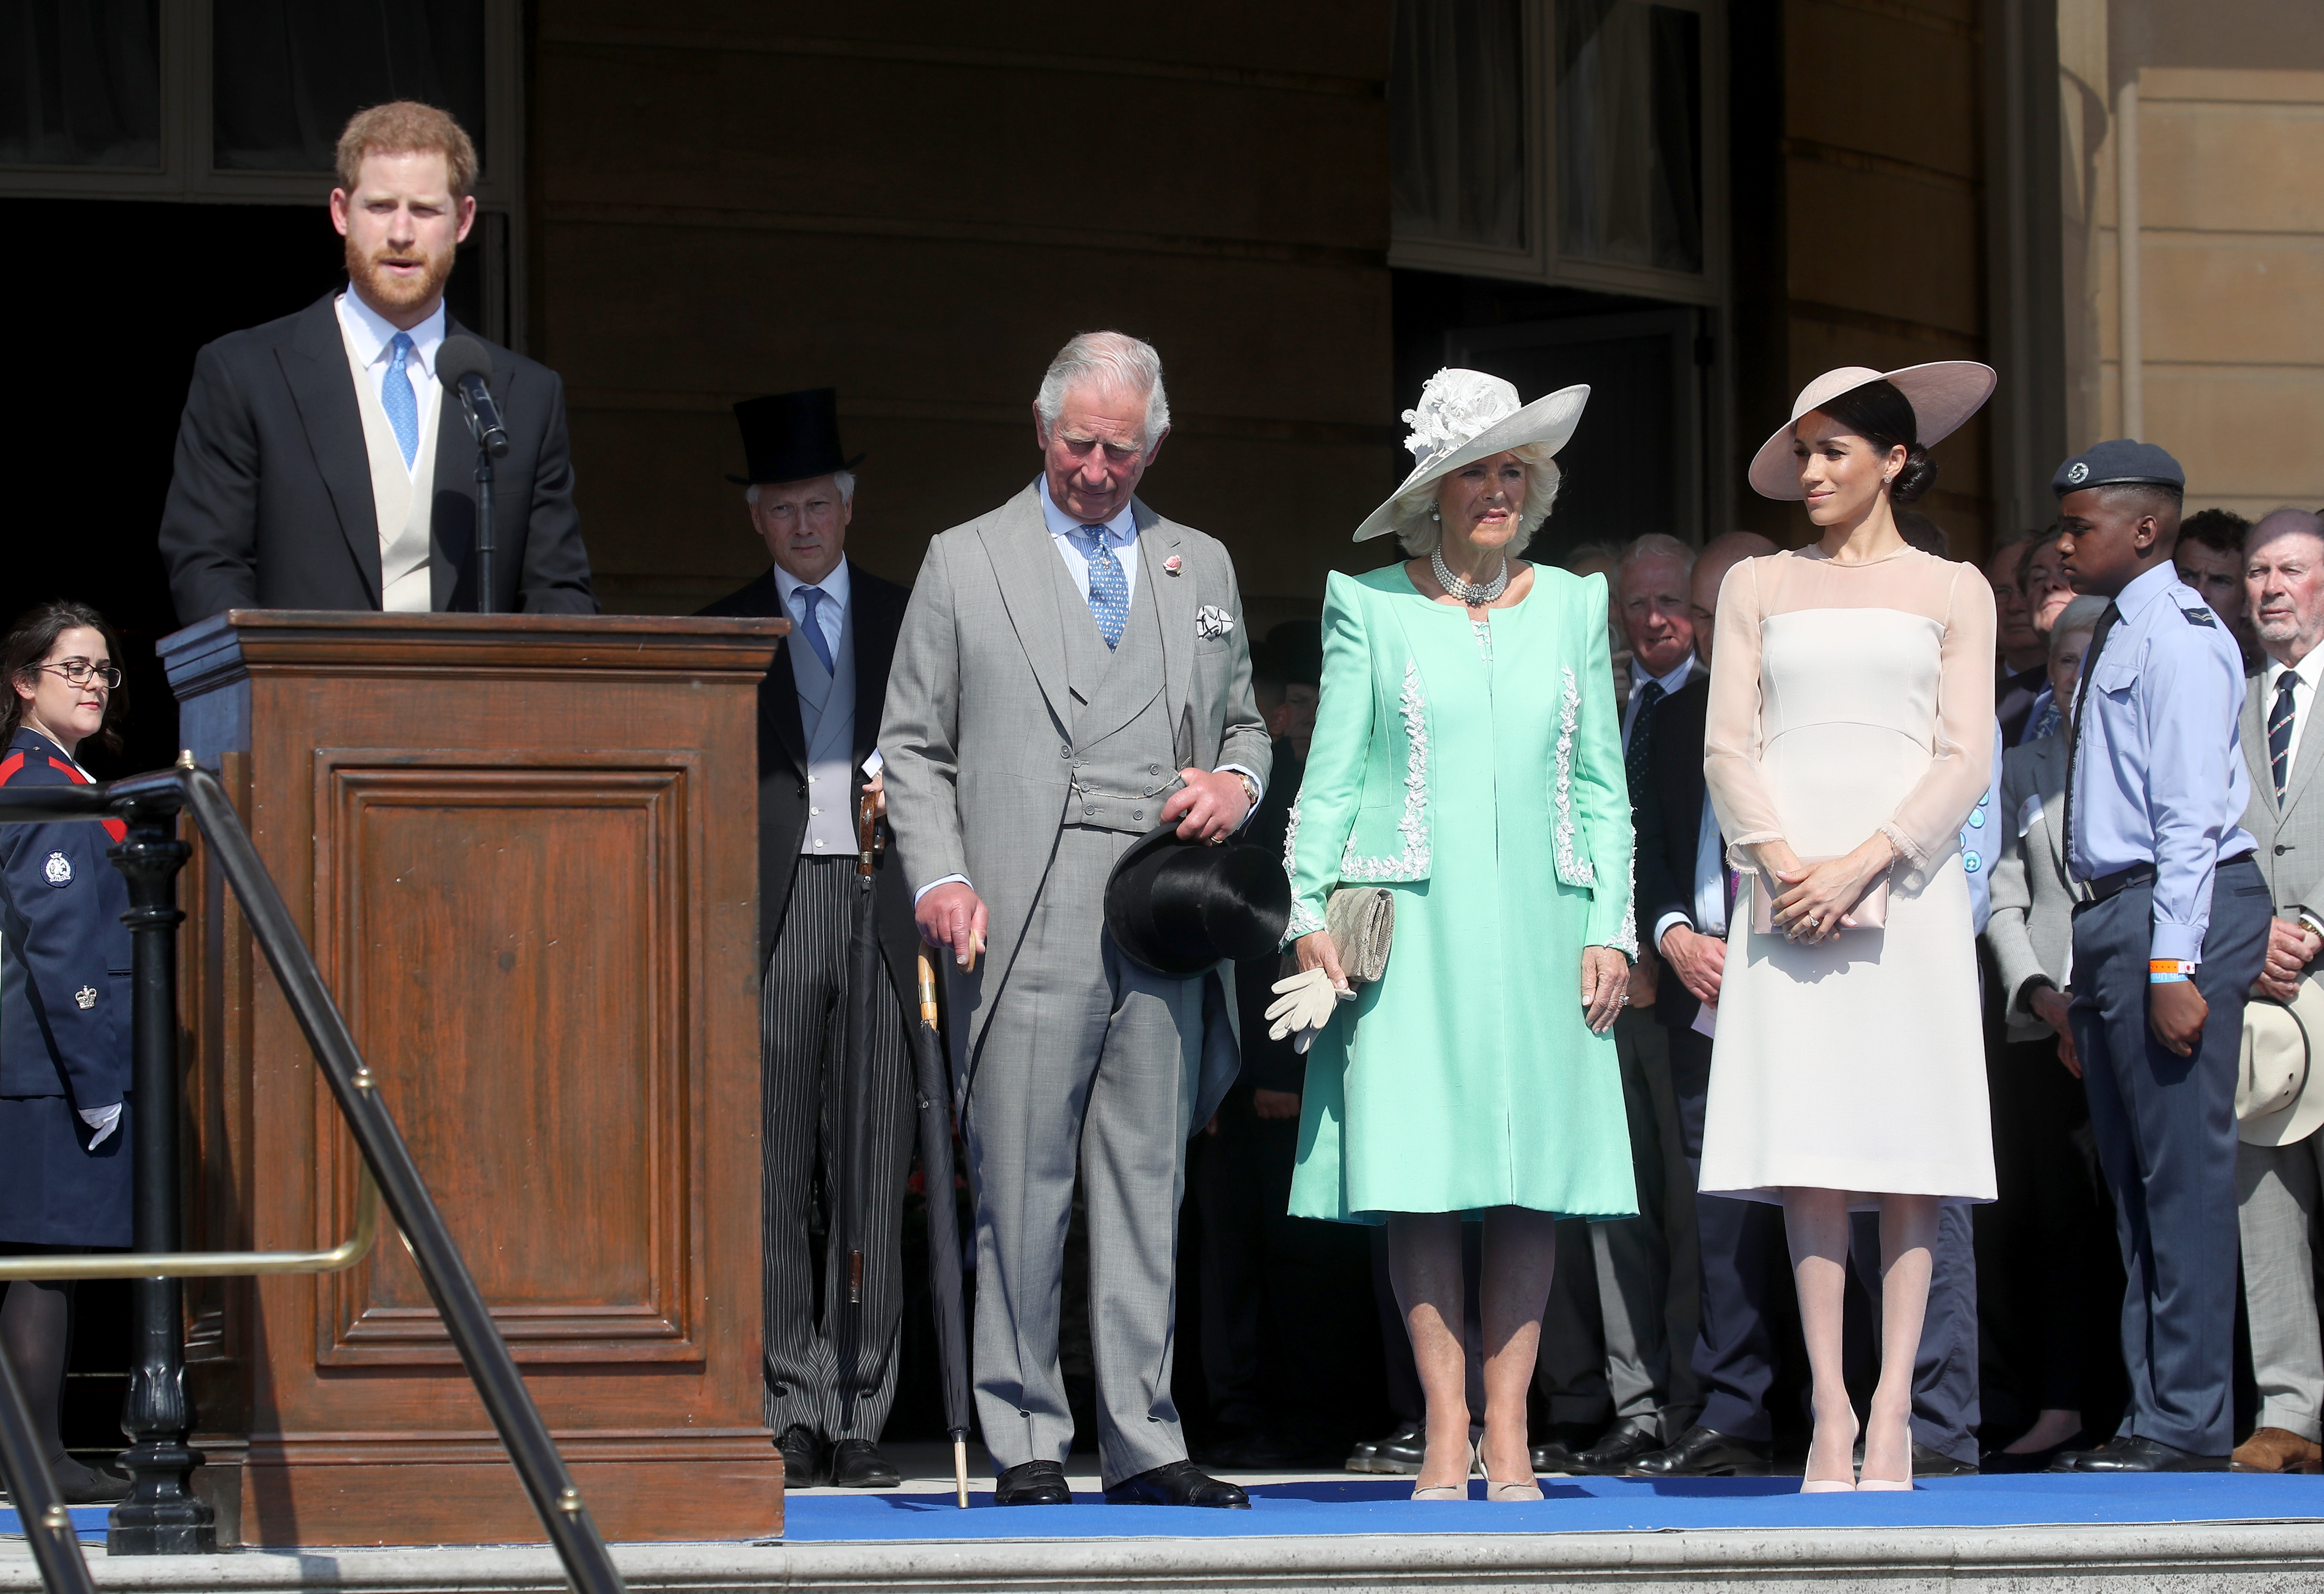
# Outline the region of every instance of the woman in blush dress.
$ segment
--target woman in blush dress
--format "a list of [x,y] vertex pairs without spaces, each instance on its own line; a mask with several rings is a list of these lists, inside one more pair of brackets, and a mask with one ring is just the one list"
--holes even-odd
[[[1813,1381],[1814,1433],[1803,1491],[1912,1488],[1911,1389],[1941,1203],[1993,1200],[1995,1190],[1970,897],[1957,833],[1988,786],[1993,752],[1995,601],[1978,570],[1911,548],[1896,529],[1894,506],[1925,493],[1936,472],[1924,449],[1967,420],[1991,391],[1995,373],[1974,362],[1945,362],[1887,373],[1849,367],[1816,379],[1752,464],[1750,484],[1767,498],[1802,500],[1822,537],[1816,546],[1738,564],[1720,589],[1706,734],[1705,777],[1733,867],[1750,878],[1732,916],[1709,1092],[1700,1190],[1783,1205]],[[1850,1209],[1881,1213],[1881,1376],[1870,1406],[1860,1484],[1850,1463],[1858,1427],[1841,1375],[1841,1320]]]

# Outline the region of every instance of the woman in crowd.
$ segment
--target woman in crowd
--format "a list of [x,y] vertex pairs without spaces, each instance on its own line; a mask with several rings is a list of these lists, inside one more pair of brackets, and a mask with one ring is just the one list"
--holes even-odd
[[[2001,1219],[2004,1288],[1990,1295],[1985,1307],[1992,1332],[2025,1344],[2039,1388],[2026,1390],[2039,1414],[2024,1433],[1985,1459],[1985,1471],[2036,1471],[2081,1441],[2087,1372],[2115,1341],[2112,1313],[2090,1310],[2104,1296],[2092,1276],[2093,1264],[2112,1270],[2113,1247],[2088,1129],[2089,1111],[2069,1023],[2067,987],[2075,891],[2066,871],[2062,823],[2069,750],[2064,736],[2054,733],[2005,753],[1997,820],[2003,825],[1990,879],[1991,913],[1985,936],[1995,958],[2007,1031],[1992,1074],[1999,1203],[1987,1213]],[[2085,595],[2064,606],[2049,629],[2049,685],[2055,702],[2071,705],[2081,663],[2107,600]]]
[[1995,1196],[1970,903],[1957,833],[1988,786],[1993,752],[1995,601],[1979,571],[1910,548],[1897,530],[1894,506],[1921,496],[1935,476],[1925,448],[1962,424],[1991,391],[1993,373],[1974,362],[1947,362],[1886,373],[1852,367],[1816,378],[1752,464],[1750,484],[1767,498],[1803,500],[1820,543],[1736,566],[1720,589],[1706,734],[1705,779],[1733,866],[1754,877],[1731,921],[1707,1108],[1701,1191],[1783,1204],[1812,1378],[1814,1429],[1803,1490],[1851,1489],[1857,1427],[1841,1368],[1842,1304],[1851,1207],[1879,1211],[1882,1264],[1881,1375],[1870,1407],[1860,1488],[1912,1488],[1911,1383],[1927,1299],[1939,1203]]
[[[124,827],[114,821],[0,826],[0,1254],[30,1255],[127,1247],[133,1240],[128,1109],[131,1027],[126,884],[106,853]],[[25,613],[0,645],[0,664],[9,689],[0,696],[0,788],[88,783],[91,779],[75,759],[86,741],[117,751],[119,651],[103,618],[84,604],[52,601]],[[0,1340],[30,1405],[65,1501],[79,1505],[125,1498],[127,1480],[68,1459],[61,1436],[60,1405],[72,1325],[72,1285],[15,1280],[0,1301]]]
[[[1292,930],[1302,975],[1285,986],[1321,1027],[1307,1062],[1293,1213],[1388,1226],[1391,1273],[1425,1394],[1427,1444],[1415,1498],[1464,1499],[1473,1462],[1464,1372],[1462,1221],[1482,1219],[1483,1462],[1489,1499],[1536,1499],[1525,1409],[1554,1258],[1554,1215],[1621,1215],[1637,1210],[1622,1093],[1611,1037],[1636,943],[1630,897],[1630,821],[1609,668],[1607,585],[1517,557],[1549,511],[1560,476],[1553,457],[1578,420],[1588,389],[1574,386],[1521,408],[1509,383],[1480,373],[1448,369],[1431,380],[1408,420],[1416,466],[1397,493],[1355,531],[1359,540],[1394,530],[1408,561],[1328,583],[1321,704],[1286,858],[1296,892]],[[1394,893],[1393,946],[1381,979],[1351,992],[1323,915],[1334,888],[1376,884]]]

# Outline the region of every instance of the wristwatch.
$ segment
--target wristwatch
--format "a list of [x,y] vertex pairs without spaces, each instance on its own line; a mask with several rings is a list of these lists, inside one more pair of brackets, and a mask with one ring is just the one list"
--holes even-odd
[[1246,772],[1240,770],[1231,771],[1241,784],[1246,793],[1248,809],[1255,809],[1261,798],[1261,789],[1255,779]]

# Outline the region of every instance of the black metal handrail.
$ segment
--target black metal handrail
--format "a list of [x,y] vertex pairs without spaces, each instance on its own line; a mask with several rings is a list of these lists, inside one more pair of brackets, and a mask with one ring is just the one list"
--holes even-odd
[[[100,785],[0,789],[0,824],[125,820],[130,836],[112,854],[131,881],[134,974],[134,1039],[141,1083],[167,1066],[171,1110],[141,1102],[139,1156],[160,1146],[166,1173],[170,1233],[152,1232],[142,1195],[136,1243],[143,1255],[174,1251],[176,1022],[174,963],[167,935],[182,917],[170,898],[187,849],[174,839],[176,815],[189,808],[322,1069],[372,1177],[403,1237],[474,1384],[577,1594],[622,1594],[623,1583],[503,1339],[289,911],[241,820],[215,778],[185,759],[174,769]],[[0,1466],[46,1585],[54,1594],[93,1594],[87,1567],[12,1369],[0,1366]],[[174,1354],[159,1359],[166,1376],[132,1381],[132,1427],[147,1440],[129,1453],[140,1489],[124,1512],[148,1495],[147,1474],[191,1466],[180,1363]],[[176,1279],[140,1277],[138,1285],[167,1288],[169,1333],[178,1335]]]

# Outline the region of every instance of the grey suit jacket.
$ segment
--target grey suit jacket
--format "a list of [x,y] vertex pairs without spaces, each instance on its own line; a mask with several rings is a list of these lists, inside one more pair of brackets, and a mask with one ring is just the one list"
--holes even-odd
[[2316,781],[2319,763],[2324,763],[2324,726],[2304,726],[2282,805],[2276,802],[2264,724],[2270,705],[2264,668],[2248,681],[2240,722],[2240,741],[2250,780],[2251,797],[2242,823],[2257,842],[2255,858],[2267,880],[2278,917],[2291,918],[2298,907],[2324,919],[2324,788]]
[[2010,1041],[2037,1040],[2052,1034],[2049,1027],[2018,1005],[2027,984],[2040,976],[2064,989],[2071,947],[2071,910],[2078,893],[2066,871],[2062,832],[2068,750],[2063,737],[2054,734],[2004,752],[1999,822],[2009,826],[2014,843],[2002,847],[1989,878],[1991,911],[1985,935],[1997,963]]
[[[972,1056],[995,996],[1008,977],[1052,857],[1071,792],[1074,701],[1068,690],[1065,622],[1088,624],[1086,614],[1064,614],[1052,566],[1059,557],[1042,515],[1038,482],[991,512],[934,538],[908,606],[891,668],[880,739],[892,829],[913,890],[953,873],[967,877],[988,908],[988,954],[973,975],[954,977],[954,1007],[970,1019],[954,1043]],[[1251,695],[1250,655],[1235,572],[1222,544],[1134,502],[1141,586],[1149,582],[1160,613],[1165,659],[1164,709],[1176,731],[1180,767],[1241,766],[1266,777],[1272,746]],[[1235,623],[1222,637],[1197,638],[1197,609],[1221,608]],[[1215,1101],[1207,1062],[1202,1095]]]

